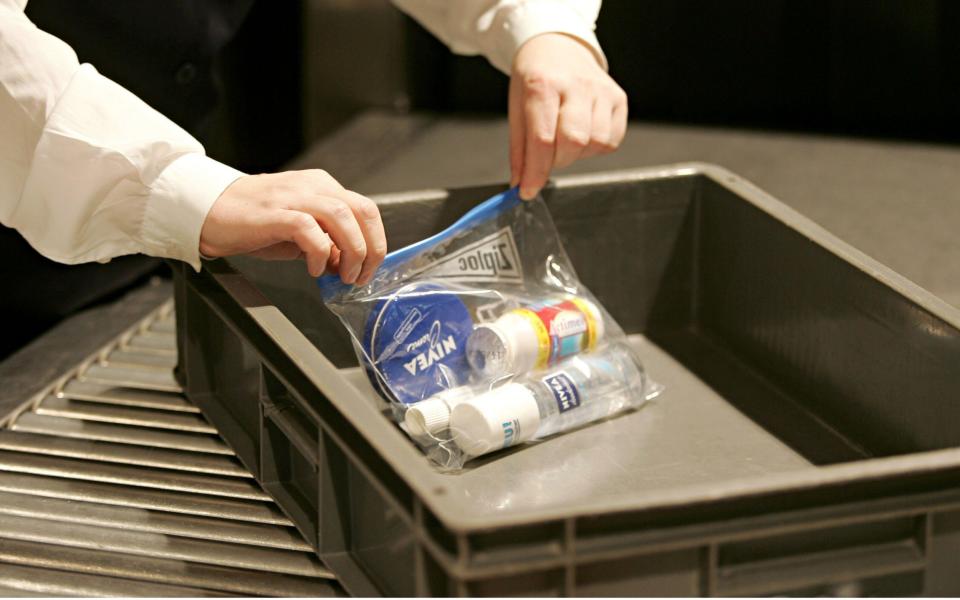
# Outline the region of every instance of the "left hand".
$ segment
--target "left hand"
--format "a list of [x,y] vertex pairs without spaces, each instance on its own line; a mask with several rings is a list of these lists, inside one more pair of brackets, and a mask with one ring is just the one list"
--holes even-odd
[[611,152],[619,146],[626,132],[627,120],[627,98],[625,93],[600,65],[590,48],[583,42],[566,34],[548,33],[536,36],[522,45],[515,57],[510,81],[509,105],[511,186],[519,184],[521,198],[532,199],[546,183],[552,168],[563,168],[582,158]]

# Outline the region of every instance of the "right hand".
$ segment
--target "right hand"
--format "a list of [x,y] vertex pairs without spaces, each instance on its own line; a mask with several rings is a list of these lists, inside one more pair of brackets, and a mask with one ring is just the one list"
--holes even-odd
[[362,285],[369,282],[386,254],[387,245],[378,206],[370,199],[344,188],[331,176],[323,170],[303,170],[241,177],[226,188],[210,209],[201,231],[199,251],[205,256],[216,257],[244,254],[275,260],[304,258],[311,276],[318,277],[326,271],[338,272],[345,283]]

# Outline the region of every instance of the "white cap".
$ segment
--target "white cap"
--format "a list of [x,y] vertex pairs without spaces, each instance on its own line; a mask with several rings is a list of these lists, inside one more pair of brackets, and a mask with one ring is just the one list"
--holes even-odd
[[540,425],[540,415],[536,397],[530,389],[521,384],[511,383],[477,396],[454,407],[450,417],[450,427],[455,442],[462,451],[469,455],[477,456],[506,447],[521,443],[534,437]]
[[450,420],[451,411],[454,406],[473,397],[473,391],[467,386],[459,386],[438,393],[409,407],[404,416],[404,421],[409,432],[415,436],[434,435],[448,428]]
[[449,426],[450,409],[444,401],[437,399],[427,399],[410,406],[404,416],[404,421],[409,432],[415,436],[434,435]]
[[468,362],[474,371],[486,377],[494,377],[507,374],[524,373],[536,366],[538,354],[538,341],[536,332],[526,318],[510,311],[494,322],[477,325],[467,342],[466,351]]
[[514,353],[510,339],[506,332],[495,323],[478,324],[468,339],[466,347],[466,353],[469,364],[475,372],[485,376],[496,375],[510,372]]

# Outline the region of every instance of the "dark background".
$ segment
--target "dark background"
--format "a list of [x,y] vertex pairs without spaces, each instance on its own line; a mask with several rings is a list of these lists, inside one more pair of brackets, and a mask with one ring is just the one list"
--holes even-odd
[[[39,27],[69,42],[80,56],[199,137],[213,157],[248,172],[274,171],[358,112],[368,109],[505,115],[507,79],[480,57],[455,57],[442,44],[383,0],[162,0],[30,0],[26,13]],[[922,140],[951,144],[960,139],[960,1],[943,0],[605,0],[597,28],[614,77],[628,93],[632,120]],[[72,312],[116,295],[162,269],[158,260],[126,256],[107,265],[63,266],[39,257],[13,230],[0,230],[1,275],[12,288],[0,300],[1,358]]]
[[[597,25],[598,36],[610,62],[610,72],[629,94],[631,118],[641,120],[814,131],[845,134],[957,141],[960,118],[960,3],[944,0],[734,0],[715,2],[687,0],[606,0]],[[476,59],[462,59],[443,54],[438,42],[418,30],[409,36],[418,53],[438,68],[414,72],[415,105],[446,110],[502,110],[506,84]]]
[[[631,119],[956,142],[960,135],[960,2],[945,0],[605,0],[597,26],[598,36],[610,62],[610,72],[629,94]],[[321,18],[334,21],[371,3],[288,0],[281,2],[255,2],[237,34],[216,58],[215,84],[219,91],[219,109],[200,126],[175,116],[203,139],[211,154],[242,169],[257,171],[277,169],[317,136],[330,131],[340,119],[334,119],[321,130],[304,136],[304,71],[325,59],[347,63],[346,75],[322,83],[327,87],[376,85],[375,81],[350,81],[350,61],[383,60],[380,55],[399,55],[388,67],[400,70],[401,109],[505,114],[507,80],[481,57],[457,57],[410,19],[403,16],[399,47],[386,47],[375,31],[365,40],[362,21],[353,35],[334,39],[304,17],[308,3],[326,9]],[[81,60],[86,60],[163,108],[164,90],[145,90],[131,81],[129,61],[113,52],[106,35],[77,47]],[[108,0],[30,0],[27,13],[44,29],[64,34],[65,14],[89,11],[83,4],[111,8]],[[377,102],[369,98],[332,107],[342,119]],[[304,58],[304,40],[314,28],[319,56]],[[179,81],[176,60],[169,69],[169,85],[174,91],[197,83]],[[397,11],[382,0],[375,0],[383,11]],[[379,108],[396,109],[398,102],[381,102]],[[138,1],[147,6],[164,6],[165,2]],[[373,8],[355,18],[370,19]],[[324,111],[322,106],[310,105],[308,111]]]

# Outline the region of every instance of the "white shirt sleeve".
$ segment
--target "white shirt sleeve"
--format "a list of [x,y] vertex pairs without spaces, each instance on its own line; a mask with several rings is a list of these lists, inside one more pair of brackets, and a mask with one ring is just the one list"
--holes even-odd
[[182,260],[199,269],[199,233],[210,207],[224,189],[243,174],[205,156],[200,142],[122,87],[104,77],[88,64],[80,65],[73,50],[62,41],[37,29],[23,13],[24,0],[0,0],[0,219],[5,226],[16,228],[35,249],[55,261],[71,264],[92,261],[103,262],[120,255],[139,253]]
[[498,69],[509,75],[516,51],[532,37],[545,33],[564,33],[580,39],[592,49],[600,65],[606,70],[608,65],[594,31],[602,0],[393,0],[394,4],[415,19],[456,53],[467,55],[482,54]]

